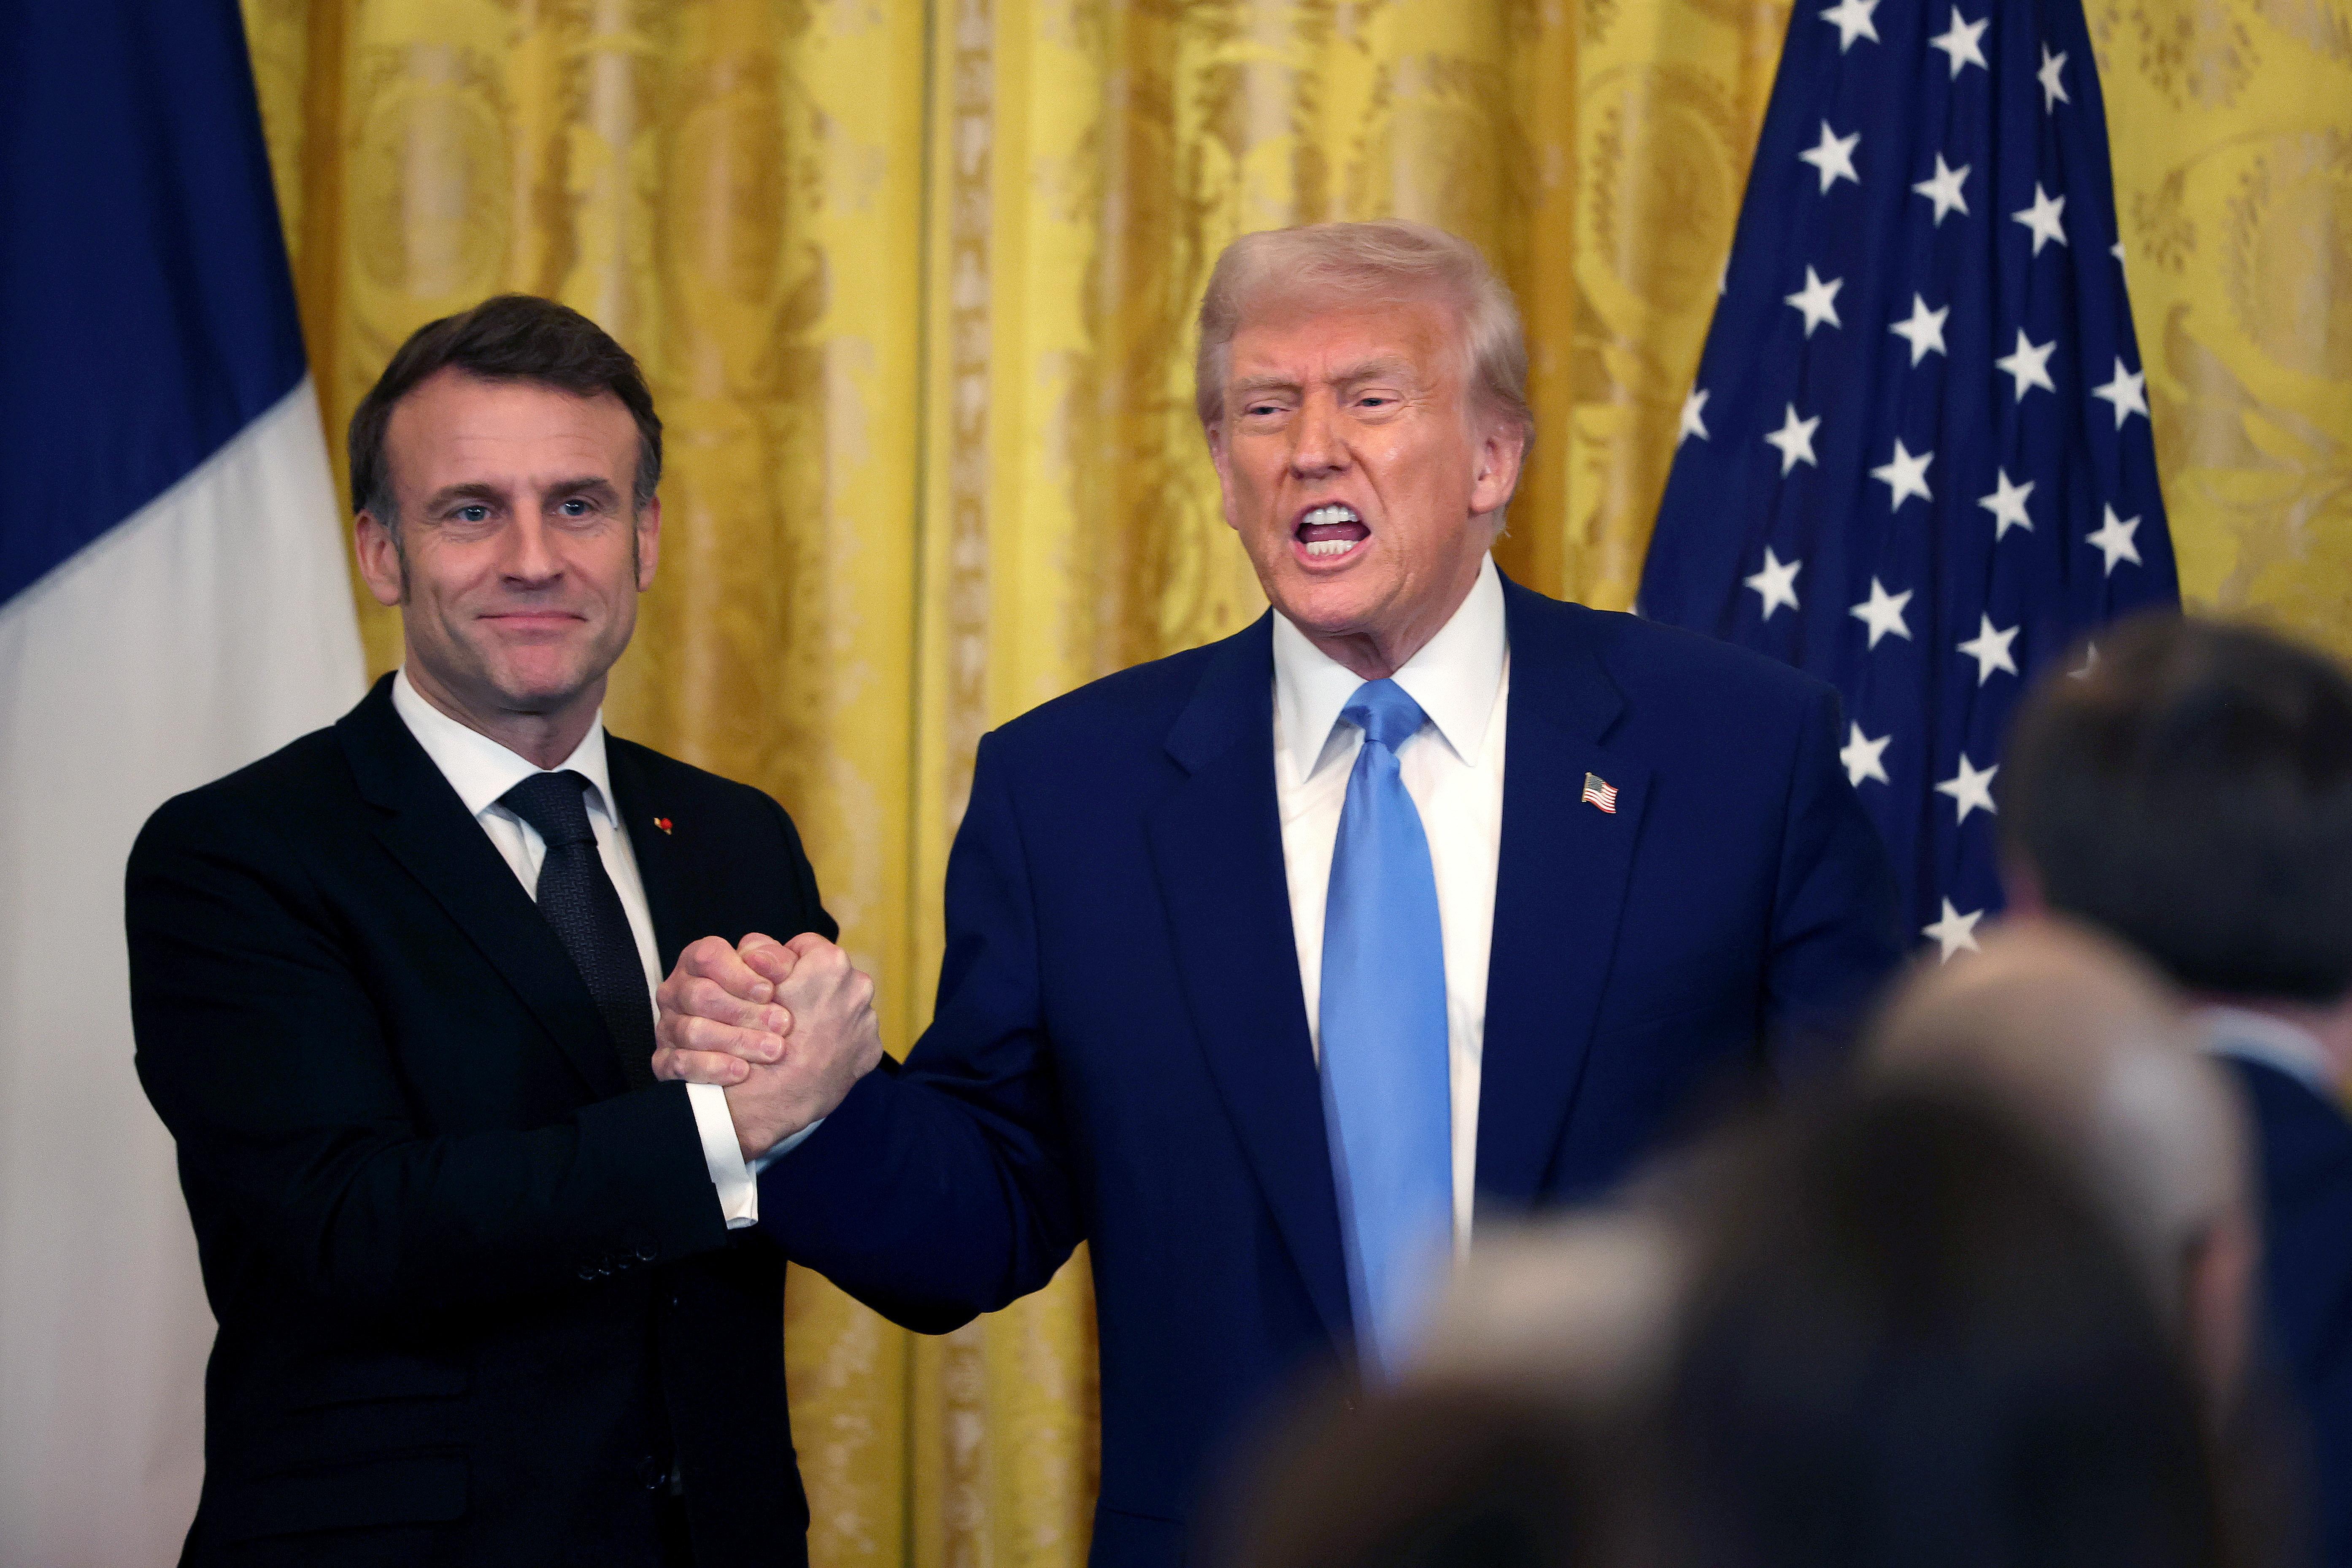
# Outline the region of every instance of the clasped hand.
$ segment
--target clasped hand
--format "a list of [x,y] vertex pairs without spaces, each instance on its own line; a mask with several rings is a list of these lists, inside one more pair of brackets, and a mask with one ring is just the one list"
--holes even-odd
[[778,1142],[832,1112],[857,1079],[878,1065],[882,1053],[870,977],[854,967],[842,949],[814,933],[803,933],[785,944],[754,932],[737,946],[713,935],[691,943],[656,993],[659,1012],[653,1067],[656,1078],[723,1086],[744,1157],[753,1160]]

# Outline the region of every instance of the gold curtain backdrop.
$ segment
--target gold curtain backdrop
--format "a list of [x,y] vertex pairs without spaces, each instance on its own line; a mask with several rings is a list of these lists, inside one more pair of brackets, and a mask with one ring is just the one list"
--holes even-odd
[[[879,980],[889,1045],[902,1052],[926,1019],[940,948],[939,886],[981,732],[1089,678],[1234,630],[1264,605],[1226,528],[1191,407],[1191,309],[1222,245],[1261,226],[1396,214],[1444,225],[1484,245],[1517,289],[1530,329],[1538,444],[1499,554],[1522,581],[1609,608],[1630,603],[1790,12],[1765,0],[243,0],[310,346],[331,431],[414,327],[505,289],[562,298],[607,325],[645,363],[669,432],[664,563],[609,701],[615,730],[775,794],[801,825],[849,952]],[[2087,0],[2114,138],[2119,213],[2173,534],[2192,604],[2267,616],[2352,652],[2352,0]],[[796,1270],[786,1311],[793,1413],[819,1568],[1077,1568],[1095,1480],[1093,1308],[1081,1257],[1049,1290],[942,1340],[908,1336]],[[373,668],[397,662],[397,618],[359,595]]]

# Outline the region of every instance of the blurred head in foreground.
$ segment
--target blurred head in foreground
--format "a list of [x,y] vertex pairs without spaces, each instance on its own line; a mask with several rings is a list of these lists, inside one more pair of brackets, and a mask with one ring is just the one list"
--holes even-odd
[[1611,1419],[1652,1397],[1671,1350],[1673,1330],[1688,1259],[1684,1231],[1654,1202],[1581,1213],[1511,1231],[1486,1225],[1466,1266],[1458,1272],[1433,1313],[1411,1375],[1423,1384],[1470,1383],[1505,1391],[1532,1392],[1587,1414]]
[[1632,1489],[1603,1458],[1589,1427],[1539,1391],[1508,1391],[1479,1383],[1428,1382],[1372,1398],[1360,1415],[1331,1397],[1315,1397],[1280,1431],[1249,1475],[1232,1514],[1219,1568],[1572,1568],[1634,1561],[1610,1532]]
[[1662,1405],[1658,1481],[1668,1559],[1701,1568],[2198,1568],[2221,1561],[2215,1495],[2194,1391],[2127,1255],[2071,1173],[1989,1101],[1956,1090],[1881,1087],[1834,1110],[1771,1127],[1717,1173],[1710,1210],[1699,1218],[1679,1350]]
[[2001,806],[2011,905],[2071,914],[2120,936],[2200,1000],[2254,1006],[2285,1018],[2311,1036],[2334,1082],[2352,1080],[2352,679],[2325,655],[2259,628],[2150,615],[2115,627],[2084,676],[2044,680],[2019,715],[2003,772]]
[[2003,1106],[2072,1172],[2121,1241],[2168,1331],[2178,1336],[2219,1408],[2231,1403],[2244,1373],[2252,1310],[2250,1293],[2259,1251],[2242,1111],[2158,976],[2126,951],[2096,932],[2055,920],[2011,920],[1982,940],[1979,952],[1916,969],[1894,994],[1866,1049],[1864,1073],[1882,1082],[1950,1085]]
[[2258,1136],[2268,1360],[2251,1393],[2293,1395],[2288,1423],[2307,1447],[2308,1493],[2328,1563],[2352,1563],[2352,1130],[2344,1098],[2352,1088],[2352,678],[2321,652],[2253,627],[2151,616],[2113,629],[2083,678],[2045,681],[2021,710],[2004,767],[2001,808],[2012,906],[2054,910],[2107,929],[2146,954],[2188,994],[2198,1035],[2240,1090]]

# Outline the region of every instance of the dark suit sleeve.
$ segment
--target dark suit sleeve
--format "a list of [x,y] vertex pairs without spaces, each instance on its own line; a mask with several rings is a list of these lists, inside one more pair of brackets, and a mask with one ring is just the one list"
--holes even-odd
[[[814,912],[807,917],[805,930],[816,932],[829,942],[838,941],[839,924],[823,906],[814,870],[791,817],[780,803],[763,794],[760,797],[772,816],[781,836],[780,863],[792,868],[797,910]],[[766,933],[786,942],[799,931]]]
[[1822,689],[1803,720],[1792,767],[1773,914],[1773,937],[1768,961],[1766,1005],[1777,1074],[1785,1080],[1808,1075],[1829,1048],[1850,1037],[1864,1009],[1900,960],[1895,884],[1883,840],[1864,812],[1838,757],[1842,710],[1835,691]]
[[970,804],[950,855],[945,887],[947,941],[935,1018],[900,1071],[869,1073],[807,1142],[762,1173],[761,1222],[793,1258],[907,1327],[940,1333],[1046,1284],[1083,1235],[1044,1004],[1035,914],[1011,777],[988,738],[980,747]]
[[281,835],[244,805],[203,792],[168,803],[146,826],[130,858],[126,903],[138,1072],[152,1100],[178,1142],[183,1176],[203,1235],[208,1215],[225,1212],[321,1300],[356,1310],[416,1310],[477,1303],[724,1246],[727,1237],[682,1084],[671,1084],[597,1102],[540,1130],[422,1136],[386,1035],[382,1002],[352,960],[352,941]]

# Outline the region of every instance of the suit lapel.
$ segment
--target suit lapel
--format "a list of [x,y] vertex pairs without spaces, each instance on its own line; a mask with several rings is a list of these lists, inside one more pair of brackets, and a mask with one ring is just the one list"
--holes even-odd
[[583,979],[518,879],[394,710],[387,676],[336,728],[362,798],[383,815],[373,829],[389,852],[422,884],[548,1030],[593,1095],[602,1099],[625,1090],[615,1049]]
[[[684,895],[688,883],[677,835],[681,830],[660,799],[642,749],[606,733],[606,766],[614,794],[614,809],[630,845],[652,919],[660,971],[665,975],[674,969],[685,942],[709,931],[688,933],[682,922],[687,912]],[[683,832],[705,826],[689,822]]]
[[1351,1321],[1320,1093],[1298,977],[1273,772],[1271,622],[1264,618],[1217,648],[1192,700],[1170,733],[1167,750],[1188,775],[1150,814],[1146,826],[1187,999],[1213,1077],[1313,1302],[1335,1339],[1347,1339]]
[[[1622,710],[1622,698],[1578,626],[1585,613],[1507,583],[1511,670],[1505,761],[1505,788],[1484,1038],[1476,1164],[1480,1193],[1521,1206],[1536,1198],[1577,1094],[1609,970],[1651,780],[1650,771],[1608,751],[1601,743]],[[1588,773],[1617,790],[1613,814],[1580,800]]]

